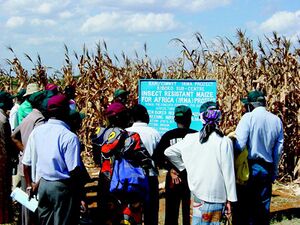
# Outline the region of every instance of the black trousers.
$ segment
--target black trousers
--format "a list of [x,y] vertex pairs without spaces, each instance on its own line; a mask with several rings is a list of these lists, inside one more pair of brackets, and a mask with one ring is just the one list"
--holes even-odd
[[185,173],[181,175],[182,182],[179,184],[172,184],[172,180],[170,175],[170,171],[169,170],[166,176],[166,195],[165,200],[166,198],[165,219],[165,225],[178,225],[180,203],[182,203],[182,220],[183,220],[182,224],[185,225],[190,225],[190,200],[191,196],[187,181],[187,177]]
[[156,176],[149,176],[149,199],[145,202],[144,203],[144,224],[147,225],[158,225],[158,221],[159,201],[159,194],[158,181],[158,177]]

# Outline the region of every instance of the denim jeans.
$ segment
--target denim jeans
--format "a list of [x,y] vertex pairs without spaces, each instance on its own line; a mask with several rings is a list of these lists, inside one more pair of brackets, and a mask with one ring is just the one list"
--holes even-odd
[[248,183],[245,186],[237,187],[238,201],[234,206],[233,217],[233,225],[270,225],[270,220],[269,215],[272,190],[272,175],[268,167],[255,163],[249,166],[251,171]]
[[196,198],[194,199],[193,208],[193,214],[192,225],[220,225],[220,220],[221,222],[223,212],[225,208],[225,203],[211,203],[200,200]]

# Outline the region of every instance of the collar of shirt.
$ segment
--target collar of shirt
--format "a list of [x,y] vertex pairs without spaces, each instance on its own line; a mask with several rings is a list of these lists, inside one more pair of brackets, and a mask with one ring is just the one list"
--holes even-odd
[[134,122],[132,126],[133,127],[148,127],[148,124],[144,122]]
[[266,111],[266,108],[262,106],[258,106],[260,107],[256,107],[255,110],[254,108],[252,112],[255,112],[258,111],[256,112],[261,111]]
[[70,129],[70,128],[66,123],[61,120],[55,119],[50,119],[49,118],[48,123],[53,124],[61,125],[68,129],[69,131]]

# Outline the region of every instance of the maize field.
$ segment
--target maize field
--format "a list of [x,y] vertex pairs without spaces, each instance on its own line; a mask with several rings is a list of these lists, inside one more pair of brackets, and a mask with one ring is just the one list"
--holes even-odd
[[84,46],[81,53],[73,52],[76,62],[72,62],[68,47],[65,45],[65,62],[59,73],[48,74],[47,66],[42,64],[42,59],[38,56],[36,61],[31,59],[30,55],[25,55],[34,65],[31,72],[25,69],[11,47],[7,49],[13,53],[12,59],[6,59],[10,71],[0,68],[0,88],[14,94],[21,88],[26,86],[30,82],[38,82],[43,88],[49,81],[62,87],[70,84],[76,86],[76,102],[78,109],[86,114],[82,127],[78,134],[85,147],[83,154],[85,165],[93,166],[90,136],[98,125],[105,125],[104,110],[112,99],[114,90],[120,88],[130,91],[130,105],[137,103],[138,95],[138,81],[143,78],[152,79],[216,79],[218,87],[217,97],[219,105],[223,113],[221,127],[225,134],[234,130],[242,114],[242,105],[239,98],[245,97],[248,91],[255,89],[263,91],[267,97],[267,106],[269,110],[279,116],[283,120],[285,138],[284,149],[280,166],[281,180],[292,180],[298,178],[300,174],[300,140],[299,132],[300,110],[300,40],[293,44],[288,39],[275,33],[270,37],[266,37],[254,46],[253,41],[246,37],[244,33],[238,30],[235,41],[224,38],[219,38],[217,43],[207,43],[198,32],[194,36],[198,47],[190,49],[182,40],[176,38],[171,41],[182,47],[177,59],[166,61],[153,61],[148,57],[145,43],[143,56],[136,55],[133,60],[123,53],[120,57],[109,54],[105,41],[96,45],[94,51],[90,51]]

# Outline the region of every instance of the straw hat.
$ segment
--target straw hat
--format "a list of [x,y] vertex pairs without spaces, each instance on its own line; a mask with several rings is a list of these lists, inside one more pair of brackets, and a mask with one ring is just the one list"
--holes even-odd
[[39,91],[40,90],[38,84],[36,83],[31,83],[27,85],[26,92],[24,95],[24,97],[32,94]]

